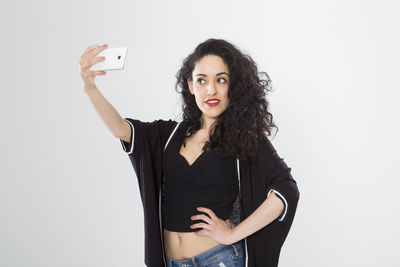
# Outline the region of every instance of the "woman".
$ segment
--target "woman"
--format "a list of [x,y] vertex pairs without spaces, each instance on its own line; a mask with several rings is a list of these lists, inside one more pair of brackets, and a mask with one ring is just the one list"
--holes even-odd
[[296,181],[290,175],[290,169],[278,155],[266,136],[266,132],[271,136],[271,128],[276,127],[268,110],[269,104],[265,97],[270,85],[269,76],[264,72],[266,79],[261,79],[254,61],[229,42],[221,39],[209,39],[197,46],[194,52],[185,59],[177,75],[176,89],[180,87],[183,101],[183,120],[179,123],[172,120],[158,120],[148,122],[127,118],[123,119],[118,113],[104,98],[94,84],[94,77],[106,73],[89,70],[90,66],[104,59],[94,57],[106,47],[90,46],[80,58],[81,72],[84,88],[98,113],[115,137],[119,138],[124,150],[128,154],[137,175],[145,216],[145,264],[152,266],[277,266],[281,248],[293,221],[299,197]]

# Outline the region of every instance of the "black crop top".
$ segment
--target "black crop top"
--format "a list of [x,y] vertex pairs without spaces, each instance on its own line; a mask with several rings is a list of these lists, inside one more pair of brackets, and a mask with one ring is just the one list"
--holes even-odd
[[170,231],[181,232],[194,232],[202,230],[204,228],[197,228],[191,229],[190,225],[201,222],[206,223],[204,220],[193,220],[189,217],[199,214],[204,214],[208,217],[207,213],[198,211],[196,207],[205,207],[211,209],[219,218],[224,220],[228,219],[231,214],[234,201],[238,195],[239,187],[237,173],[236,158],[222,157],[217,154],[216,150],[210,151],[203,151],[194,162],[190,165],[184,156],[179,153],[183,140],[172,137],[164,152],[164,159],[162,164],[164,178],[163,201],[162,215],[164,228]]

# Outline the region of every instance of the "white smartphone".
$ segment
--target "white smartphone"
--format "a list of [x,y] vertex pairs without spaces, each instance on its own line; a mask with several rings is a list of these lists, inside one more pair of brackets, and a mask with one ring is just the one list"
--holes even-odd
[[124,67],[126,57],[128,48],[126,46],[124,47],[111,47],[107,48],[96,55],[96,57],[100,57],[104,56],[105,60],[92,65],[91,70],[101,71],[112,70],[122,70]]

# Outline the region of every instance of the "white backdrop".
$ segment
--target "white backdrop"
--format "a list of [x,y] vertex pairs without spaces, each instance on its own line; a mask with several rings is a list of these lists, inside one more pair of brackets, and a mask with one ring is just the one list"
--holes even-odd
[[266,71],[273,81],[274,91],[269,96],[272,114],[280,129],[272,143],[291,169],[301,194],[295,219],[280,255],[280,267],[339,266],[399,266],[397,255],[400,240],[398,206],[399,185],[400,45],[400,5],[398,1],[187,1],[3,1],[0,11],[1,45],[0,56],[1,98],[0,242],[0,266],[8,267],[61,266],[144,266],[143,214],[136,177],[130,162],[119,141],[108,131],[82,89],[78,63],[80,56],[89,45],[107,43],[111,46],[129,46],[125,70],[109,72],[96,78],[99,89],[122,116],[148,121],[160,118],[179,120],[181,115],[179,95],[174,91],[175,75],[184,59],[201,42],[211,37],[227,39],[253,57],[261,71]]

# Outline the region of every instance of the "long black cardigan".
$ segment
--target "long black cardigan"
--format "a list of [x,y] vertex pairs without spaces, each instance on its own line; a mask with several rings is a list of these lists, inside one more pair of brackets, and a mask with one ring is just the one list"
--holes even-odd
[[[283,201],[285,209],[279,217],[258,231],[242,239],[246,267],[273,267],[278,266],[280,251],[291,227],[295,215],[300,194],[297,185],[290,172],[291,170],[279,156],[266,136],[260,142],[257,154],[257,160],[253,163],[244,162],[237,159],[240,190],[240,217],[242,221],[248,217],[268,196],[273,191]],[[163,153],[166,146],[180,123],[176,121],[159,119],[151,122],[146,122],[129,118],[125,118],[132,128],[131,142],[128,143],[120,139],[123,149],[128,155],[137,177],[144,213],[145,242],[145,264],[149,267],[166,267],[166,258],[163,245],[163,232],[161,210],[161,194],[163,178],[162,167]]]

